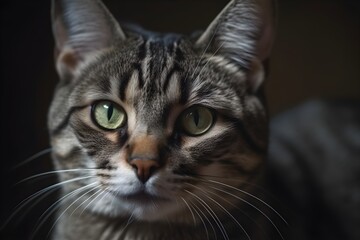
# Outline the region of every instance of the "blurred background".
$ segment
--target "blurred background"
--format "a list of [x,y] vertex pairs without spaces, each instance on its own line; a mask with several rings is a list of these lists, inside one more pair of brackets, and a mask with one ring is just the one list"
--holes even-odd
[[[1,161],[1,223],[7,219],[17,204],[35,191],[48,185],[48,177],[42,181],[25,183],[14,187],[14,183],[25,177],[51,169],[50,155],[45,155],[27,165],[11,170],[14,166],[31,156],[49,147],[46,123],[47,110],[52,97],[53,91],[58,79],[54,69],[53,52],[53,41],[50,22],[50,1],[41,0],[35,1],[18,0],[16,1],[1,1],[1,138],[2,152]],[[266,84],[269,108],[271,117],[309,99],[316,98],[325,98],[360,99],[360,0],[278,0],[278,25],[277,36],[270,64],[270,76]],[[176,32],[188,34],[196,30],[204,29],[229,1],[226,0],[103,0],[118,19],[137,23],[151,30],[163,32]],[[34,222],[45,209],[34,206],[30,212],[21,211],[20,215],[26,215],[23,222],[11,239],[24,239],[32,230]],[[15,226],[16,221],[9,224]]]

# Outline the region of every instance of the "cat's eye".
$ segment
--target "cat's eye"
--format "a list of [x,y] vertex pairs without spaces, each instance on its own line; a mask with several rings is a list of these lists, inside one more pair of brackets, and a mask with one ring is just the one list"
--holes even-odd
[[121,107],[114,103],[110,101],[99,101],[92,106],[92,110],[91,112],[92,116],[92,120],[100,127],[107,130],[113,130],[124,126],[126,122],[126,115],[125,111]]
[[214,122],[214,116],[213,111],[205,107],[201,106],[193,106],[181,114],[180,119],[180,123],[182,128],[185,132],[186,133],[193,136],[197,136],[206,133],[212,126]]

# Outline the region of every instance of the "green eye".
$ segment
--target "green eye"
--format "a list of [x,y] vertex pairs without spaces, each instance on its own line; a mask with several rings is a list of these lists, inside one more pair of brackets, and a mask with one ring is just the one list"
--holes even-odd
[[185,111],[181,116],[181,125],[183,129],[187,134],[195,136],[203,134],[209,130],[212,126],[214,122],[214,117],[213,112],[209,109],[205,107],[199,106],[194,106]]
[[92,118],[93,120],[98,126],[107,130],[113,130],[122,127],[126,122],[126,113],[121,107],[110,101],[101,101],[99,102],[98,102],[92,106]]

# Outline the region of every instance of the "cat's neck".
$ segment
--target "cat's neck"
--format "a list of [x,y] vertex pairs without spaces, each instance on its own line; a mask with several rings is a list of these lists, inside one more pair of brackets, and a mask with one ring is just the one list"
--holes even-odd
[[172,239],[176,240],[189,239],[203,239],[206,233],[200,230],[202,226],[195,225],[175,224],[170,221],[162,222],[149,222],[133,220],[129,217],[119,218],[114,219],[96,215],[85,211],[80,214],[71,214],[70,210],[69,213],[65,212],[62,216],[56,227],[54,235],[54,240],[67,239],[86,239],[90,240],[95,239],[146,239],[150,240],[161,239]]
[[[257,218],[256,214],[252,214],[252,220],[261,225],[264,232],[253,231],[253,226],[249,225],[249,220],[240,212],[235,209],[229,211],[236,220],[237,218],[238,223],[234,222],[233,219],[219,215],[219,221],[217,224],[215,219],[207,219],[192,221],[188,223],[175,223],[172,218],[162,222],[154,222],[140,221],[132,219],[128,216],[123,218],[113,218],[100,216],[90,212],[85,211],[80,213],[74,213],[68,209],[61,209],[58,213],[63,213],[56,227],[53,240],[68,239],[66,240],[81,239],[95,240],[102,239],[109,239],[113,240],[122,239],[142,239],[146,240],[169,239],[177,240],[190,239],[196,240],[209,239],[222,239],[225,233],[225,239],[247,239],[247,233],[253,240],[260,239],[264,239],[264,233],[268,231],[265,229],[266,223],[261,223],[261,219]],[[246,233],[240,229],[238,224],[248,231]]]

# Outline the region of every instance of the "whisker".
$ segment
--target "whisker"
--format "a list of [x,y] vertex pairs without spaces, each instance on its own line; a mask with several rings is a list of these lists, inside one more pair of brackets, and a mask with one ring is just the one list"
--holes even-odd
[[249,240],[251,240],[251,238],[247,232],[244,228],[230,212],[214,199],[207,194],[206,191],[200,188],[195,185],[188,183],[187,184],[203,192],[204,196],[205,196],[212,201],[217,205],[233,219],[236,223],[242,230],[245,234]]
[[202,53],[198,62],[194,70],[192,75],[191,76],[192,79],[194,75],[199,66],[202,59],[209,47],[210,47],[211,43],[213,40],[217,32],[219,25],[217,25],[210,39]]
[[209,187],[217,190],[227,194],[234,197],[235,198],[247,204],[255,209],[261,213],[272,225],[276,230],[282,239],[284,240],[283,236],[278,228],[272,220],[260,209],[251,203],[246,200],[231,193],[222,189],[215,187],[209,186]]
[[195,227],[196,225],[196,220],[193,212],[186,200],[182,197],[181,198],[189,210],[192,216],[194,223]]
[[216,193],[212,191],[206,190],[206,192],[210,193],[221,199],[223,201],[227,203],[233,207],[234,208],[240,211],[241,213],[242,214],[252,221],[255,224],[259,227],[262,228],[254,219],[245,212],[238,206],[237,206],[223,197],[219,194]]
[[66,170],[60,170],[50,171],[34,175],[21,180],[15,184],[15,186],[27,181],[40,177],[48,175],[61,173],[74,172],[89,171],[93,171],[97,169],[68,169]]
[[240,192],[257,200],[269,208],[280,218],[281,218],[284,223],[288,225],[288,222],[283,218],[279,212],[278,212],[271,206],[267,203],[261,199],[250,193],[249,193],[246,191],[235,187],[224,183],[212,180],[207,180],[207,181],[221,185],[225,186],[229,188]]
[[125,231],[125,230],[134,220],[133,214],[135,213],[132,213],[129,218],[125,226],[122,228],[122,232]]
[[221,44],[208,59],[206,63],[204,65],[195,79],[198,79],[201,74],[210,61],[212,57],[214,57],[220,49],[221,49],[225,42],[222,42]]
[[15,207],[12,214],[9,217],[3,224],[0,229],[1,230],[7,226],[14,217],[28,204],[34,199],[42,194],[47,192],[53,190],[55,191],[56,189],[61,187],[62,185],[80,180],[91,178],[94,176],[88,176],[86,177],[80,177],[68,180],[58,183],[54,184],[36,192],[29,196],[23,200],[18,204]]
[[[70,215],[71,217],[77,210],[78,209],[91,197],[91,196],[88,198],[80,204],[74,209]],[[92,191],[101,186],[97,186],[81,195],[78,199],[80,199],[87,194]]]
[[[87,202],[89,199],[90,201],[82,210],[80,214],[80,217],[84,212],[91,204],[96,199],[105,191],[104,189],[100,189],[86,199],[83,203]],[[97,193],[97,196],[92,199],[91,198],[96,195]]]
[[219,218],[218,218],[216,214],[208,204],[198,196],[196,194],[189,192],[191,191],[185,190],[184,191],[195,197],[198,201],[205,209],[210,215],[213,219],[216,224],[221,232],[224,238],[225,239],[229,239],[229,238],[225,229]]
[[[99,187],[101,186],[97,186],[93,187],[91,186],[99,184],[97,182],[93,182],[93,183],[87,185],[73,191],[67,194],[56,202],[59,203],[61,204],[64,199],[77,194],[77,193],[87,189],[89,188],[91,189],[84,193],[70,204],[58,217],[48,232],[47,237],[48,238],[53,229],[56,225],[57,223],[69,208],[71,207],[79,200],[85,195]],[[53,212],[57,209],[55,208],[51,211]],[[57,205],[60,206],[59,204]],[[50,216],[49,214],[48,216]]]
[[[43,194],[42,196],[38,195],[33,197],[34,198],[29,199],[29,201],[19,208],[22,208],[18,210],[16,214],[14,211],[12,215],[10,215],[9,220],[6,224],[5,222],[6,226],[10,221],[17,221],[13,224],[16,225],[17,225],[22,222],[25,217],[29,215],[27,214],[32,210],[33,210],[36,205],[42,201],[47,197],[56,191],[60,187],[57,187],[50,189],[44,193]],[[14,218],[17,213],[21,211],[19,210],[24,210],[22,211],[21,212],[21,216],[19,213],[16,220]],[[24,209],[26,205],[32,203],[30,202],[34,200],[34,202],[30,205]],[[5,225],[0,228],[1,231],[5,226]]]
[[[45,222],[57,209],[60,205],[61,202],[65,199],[78,193],[79,192],[81,192],[86,189],[92,187],[92,185],[96,184],[98,183],[94,182],[89,184],[74,190],[61,197],[61,198],[56,201],[50,206],[49,206],[47,210],[43,212],[43,213],[39,218],[39,219],[35,225],[37,226],[31,235],[32,236],[28,239],[32,240],[38,231]],[[55,222],[49,232],[51,231],[56,223]]]
[[[194,203],[191,205],[193,205],[193,209],[197,215],[198,215],[204,226],[206,232],[207,238],[208,239],[209,239],[209,235],[207,227],[204,221],[203,220],[203,219],[199,213],[199,211],[210,225],[212,229],[216,240],[217,240],[217,237],[215,229],[213,225],[209,219],[203,211]],[[191,202],[188,203],[191,204]]]
[[[107,190],[111,188],[110,187],[106,187],[104,190],[105,193],[103,195],[100,200],[97,201],[100,202],[107,196],[110,195],[110,192]],[[112,200],[113,202],[113,199]]]
[[[213,40],[217,32],[219,25],[217,25],[210,39],[202,53],[200,57],[192,74],[191,73],[191,78],[193,78],[203,58],[203,57],[211,44],[211,43]],[[185,77],[186,82],[188,80],[189,72],[188,70]]]
[[35,154],[28,158],[16,165],[12,167],[11,171],[15,170],[20,167],[40,157],[51,152],[52,150],[52,148],[48,148],[46,149],[45,149]]

